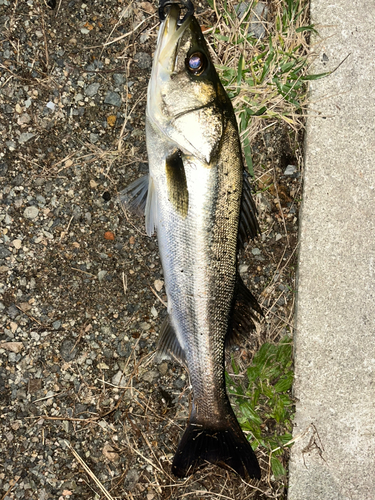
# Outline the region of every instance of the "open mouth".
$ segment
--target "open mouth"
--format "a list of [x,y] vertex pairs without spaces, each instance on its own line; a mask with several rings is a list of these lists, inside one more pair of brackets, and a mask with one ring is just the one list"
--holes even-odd
[[177,3],[164,4],[165,11],[163,11],[165,17],[159,33],[160,38],[158,42],[159,50],[158,59],[158,63],[166,69],[168,68],[169,72],[173,72],[178,44],[179,40],[190,23],[192,18],[190,12],[184,13],[179,4]]
[[186,19],[194,14],[194,7],[191,0],[181,0],[177,2],[172,0],[161,0],[158,11],[160,20],[163,21],[165,20],[167,14],[172,6],[179,8],[179,11],[177,21],[177,26],[180,26]]

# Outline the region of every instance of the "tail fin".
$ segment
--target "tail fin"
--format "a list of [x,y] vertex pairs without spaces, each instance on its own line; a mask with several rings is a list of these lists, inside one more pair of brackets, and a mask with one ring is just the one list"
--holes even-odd
[[238,425],[224,429],[212,428],[206,427],[189,422],[188,426],[181,440],[174,458],[172,466],[172,471],[175,476],[180,477],[185,477],[192,474],[197,470],[206,466],[208,462],[215,464],[223,468],[235,471],[244,479],[252,478],[261,479],[261,471],[255,454],[246,438]]

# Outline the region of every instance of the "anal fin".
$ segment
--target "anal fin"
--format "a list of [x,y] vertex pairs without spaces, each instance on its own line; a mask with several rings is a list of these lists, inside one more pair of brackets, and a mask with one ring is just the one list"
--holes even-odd
[[226,347],[239,343],[239,339],[242,337],[247,337],[249,332],[255,328],[255,322],[259,322],[259,316],[264,316],[263,312],[255,297],[246,286],[238,273],[237,277],[235,293],[235,300],[233,308],[231,321],[226,338]]
[[169,314],[162,323],[161,330],[157,346],[156,363],[166,358],[175,358],[183,363],[185,362],[185,353],[178,339],[174,329],[170,322]]

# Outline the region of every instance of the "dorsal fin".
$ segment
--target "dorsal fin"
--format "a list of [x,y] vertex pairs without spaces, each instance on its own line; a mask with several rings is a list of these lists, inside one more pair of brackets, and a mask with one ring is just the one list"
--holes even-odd
[[257,218],[257,211],[251,192],[251,187],[248,174],[244,170],[243,181],[243,189],[241,207],[239,229],[238,235],[239,245],[242,249],[249,240],[254,238],[260,233],[260,229]]

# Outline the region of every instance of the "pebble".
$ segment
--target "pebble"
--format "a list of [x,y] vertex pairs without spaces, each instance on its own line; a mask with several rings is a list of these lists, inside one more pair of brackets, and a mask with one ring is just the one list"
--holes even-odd
[[119,86],[124,84],[125,80],[125,78],[123,74],[120,74],[116,73],[113,75],[113,79],[116,86]]
[[[256,38],[260,39],[264,37],[266,33],[264,23],[267,19],[268,9],[266,2],[259,1],[252,10],[250,24],[248,32],[253,34]],[[242,2],[234,7],[236,11],[238,19],[241,19],[248,10],[250,5],[248,2]]]
[[18,118],[17,123],[20,125],[26,124],[30,122],[31,118],[29,114],[28,113],[24,113]]
[[12,241],[13,246],[17,249],[20,249],[22,245],[22,241],[20,239],[16,239]]
[[125,481],[127,485],[127,489],[132,491],[138,482],[139,478],[139,474],[136,469],[130,469],[127,473],[125,477]]
[[107,273],[107,271],[103,270],[102,270],[98,272],[98,278],[100,282],[102,282]]
[[117,92],[109,91],[106,96],[104,102],[104,104],[112,105],[118,107],[120,107],[122,103],[121,96]]
[[11,254],[11,253],[5,246],[0,244],[0,259],[4,259],[10,256]]
[[252,254],[255,255],[260,255],[261,253],[260,249],[256,248],[253,248],[252,250]]
[[84,91],[86,96],[91,97],[95,96],[97,93],[100,87],[100,83],[92,83],[86,87]]
[[8,168],[8,167],[6,163],[5,162],[1,162],[3,163],[0,163],[0,176],[5,176],[6,172],[7,174]]
[[156,291],[160,292],[162,290],[164,283],[162,280],[155,280],[154,282],[154,286],[156,290]]
[[28,141],[35,136],[35,134],[30,132],[24,132],[26,133],[21,133],[18,139],[19,143],[22,144],[26,143]]
[[158,364],[158,369],[161,376],[165,376],[167,374],[168,368],[168,363],[166,362],[162,362],[159,366]]
[[39,212],[39,209],[35,206],[28,206],[24,211],[24,217],[28,219],[34,219],[38,216]]
[[285,170],[284,173],[285,176],[291,176],[297,171],[297,167],[293,165],[288,165]]
[[134,57],[135,62],[136,60],[137,66],[141,69],[147,69],[151,67],[152,60],[149,54],[142,52],[138,52]]
[[60,354],[62,358],[66,361],[70,361],[74,359],[76,357],[77,351],[74,347],[74,343],[70,340],[66,339],[68,340],[64,340],[60,348]]
[[154,370],[150,370],[145,373],[142,378],[147,382],[152,383],[153,380],[156,379],[159,375],[158,371]]
[[112,378],[111,383],[116,386],[121,387],[125,387],[127,386],[127,382],[126,378],[123,373],[122,370],[119,370]]

